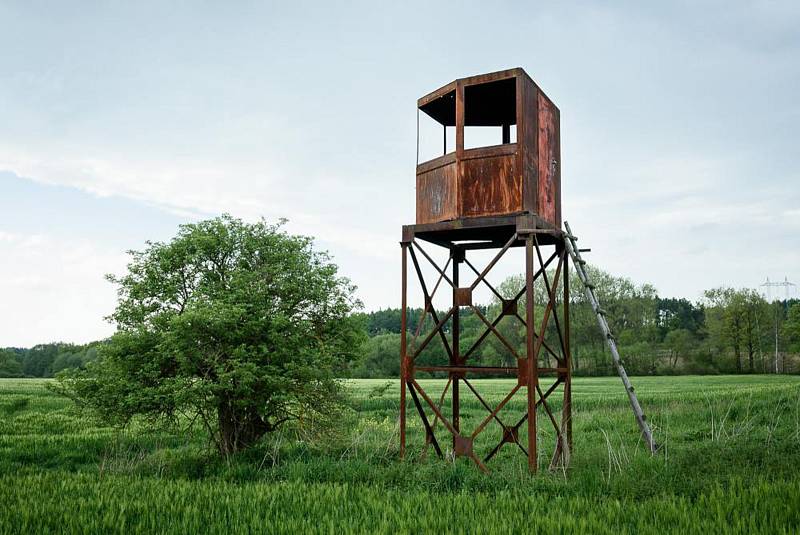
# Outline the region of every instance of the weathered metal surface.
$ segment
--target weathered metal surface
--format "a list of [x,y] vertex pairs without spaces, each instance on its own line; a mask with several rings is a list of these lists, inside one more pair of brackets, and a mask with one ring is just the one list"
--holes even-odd
[[538,170],[537,166],[538,156],[538,111],[534,113],[530,110],[538,110],[538,98],[539,90],[533,83],[528,83],[528,79],[522,78],[518,81],[520,88],[517,101],[518,109],[518,136],[521,141],[518,159],[518,164],[521,170],[523,178],[523,210],[530,213],[537,213],[538,179]]
[[456,306],[465,307],[472,305],[472,288],[456,288],[454,291],[454,302]]
[[560,228],[560,182],[559,125],[558,110],[543,93],[539,93],[538,106],[538,215],[549,222]]
[[[534,220],[521,217],[506,235],[495,257],[480,271],[467,259],[468,251],[463,244],[440,239],[439,244],[451,250],[445,267],[440,267],[416,241],[414,227],[403,234],[411,237],[411,242],[403,242],[404,256],[410,253],[426,304],[412,340],[408,344],[405,329],[401,335],[403,397],[407,389],[420,417],[425,433],[425,448],[431,444],[439,456],[443,455],[436,433],[436,423],[441,422],[451,437],[453,452],[457,457],[468,457],[484,472],[488,471],[485,464],[506,444],[514,444],[528,457],[530,470],[538,471],[537,439],[538,429],[536,414],[541,407],[555,432],[556,445],[550,466],[568,463],[571,447],[571,363],[568,334],[562,332],[569,322],[563,315],[568,312],[569,290],[565,285],[562,301],[557,302],[556,295],[562,269],[566,269],[566,253],[561,232],[555,229],[536,229]],[[498,318],[489,321],[479,307],[467,303],[467,297],[477,285],[484,284],[497,295],[497,290],[486,278],[505,253],[521,241],[526,247],[526,284],[512,299],[504,299]],[[468,379],[475,374],[512,375],[518,379],[500,403],[492,407]],[[516,359],[517,366],[488,366],[470,362],[477,357],[473,353],[489,335],[496,337]],[[459,389],[461,383],[470,389],[489,414],[471,431],[462,429]],[[486,330],[467,352],[461,353],[458,341],[460,333],[459,307],[465,307],[484,324]],[[496,327],[502,317],[514,317],[525,327],[526,337],[524,359]],[[415,371],[446,373],[449,379],[437,405],[414,378]],[[437,334],[443,341],[449,357],[446,362],[416,365],[415,360]],[[524,387],[528,399],[525,414],[515,425],[504,423],[502,414],[503,408]],[[475,438],[494,422],[502,428],[502,441],[490,451],[480,453],[475,450]],[[449,284],[453,298],[452,308],[440,318],[431,305],[433,296],[442,281]],[[438,274],[437,282],[430,293],[414,250],[420,252]],[[534,321],[533,312],[534,284],[545,284],[547,302],[536,305],[544,305],[544,315]],[[561,386],[564,396],[559,420],[548,404],[548,397]],[[560,338],[556,351],[544,342],[544,336],[552,319]],[[415,343],[428,313],[434,318],[435,325],[420,344]],[[459,267],[463,263],[477,276],[470,285],[461,286]],[[557,363],[556,367],[540,367],[539,353],[542,349],[553,355]],[[405,408],[401,406],[401,454],[406,451],[406,431]],[[555,252],[545,260],[541,253],[541,241],[555,246]],[[555,382],[544,392],[538,379],[546,375],[555,376]],[[402,288],[405,319],[407,275],[404,262]],[[526,296],[525,319],[518,314],[519,298]],[[446,391],[452,387],[449,416],[443,404]],[[557,263],[552,281],[548,277],[546,269],[556,259]],[[431,423],[422,402],[436,415]],[[527,423],[526,446],[523,446],[522,426]],[[451,278],[446,275],[451,262],[453,267]],[[440,229],[440,234],[446,237],[447,229]],[[445,331],[453,342],[448,343]],[[559,307],[563,320],[559,321]]]
[[403,458],[405,454],[406,442],[406,386],[408,378],[407,373],[408,358],[407,357],[407,264],[408,250],[410,246],[410,242],[403,242],[401,245],[402,254],[401,259],[401,270],[402,274],[401,291],[401,329],[400,352],[400,371],[401,385],[400,408],[399,422],[400,432],[400,457]]
[[[476,249],[489,249],[502,247],[511,233],[533,232],[544,233],[539,235],[540,245],[551,245],[560,239],[562,233],[543,220],[534,215],[526,214],[477,217],[459,219],[447,221],[403,226],[403,241],[407,242],[415,237],[434,244],[449,247],[449,243],[465,240],[469,240],[473,243],[461,244],[460,248],[465,250]],[[524,239],[517,239],[511,247],[519,247],[524,245]]]
[[[417,223],[422,224],[490,216],[501,216],[522,213],[535,215],[557,229],[561,224],[559,110],[522,69],[511,69],[456,80],[418,100],[418,108],[446,127],[455,126],[455,151],[430,161],[421,163],[417,166]],[[464,149],[464,128],[476,126],[494,126],[502,129],[502,144],[469,149]],[[511,125],[516,125],[517,139],[511,143]],[[441,168],[455,161],[455,168]]]
[[[565,279],[561,301],[556,299],[560,276],[568,277],[565,238],[560,228],[560,176],[559,111],[521,68],[458,79],[418,100],[418,108],[445,126],[455,126],[455,151],[417,166],[416,224],[403,227],[401,370],[400,432],[401,456],[406,453],[406,392],[410,395],[425,430],[425,448],[432,445],[440,457],[444,456],[435,432],[439,421],[451,436],[454,456],[470,458],[481,471],[505,444],[514,444],[528,457],[530,471],[538,471],[537,436],[538,432],[537,411],[541,407],[555,430],[556,445],[550,466],[568,463],[572,442],[571,411],[571,364],[568,315],[569,287]],[[511,247],[525,247],[525,285],[509,300],[487,280],[492,269]],[[492,408],[468,377],[482,374],[517,376],[517,381],[501,402]],[[426,305],[412,338],[407,331],[407,258],[410,254]],[[463,383],[489,413],[471,432],[462,429],[459,389]],[[515,360],[517,366],[490,366],[474,363],[484,342],[494,336]],[[500,127],[502,144],[464,150],[464,128],[474,126]],[[414,378],[416,371],[447,374],[448,379],[437,405]],[[461,311],[479,319],[486,329],[464,352],[460,346]],[[484,316],[488,312],[473,303],[472,295],[477,285],[485,285],[503,305],[493,321]],[[502,440],[482,458],[477,455],[475,438],[494,422],[502,428]],[[502,408],[523,388],[527,397],[525,415],[512,426],[503,422]],[[503,318],[521,323],[525,333],[524,349],[520,351],[496,328]],[[437,335],[447,352],[447,362],[430,362],[417,367],[415,360]],[[452,305],[442,317],[433,307],[433,298],[440,286],[450,285]],[[445,266],[441,268],[420,245],[420,239],[450,250]],[[498,249],[494,257],[480,272],[466,256],[476,249]],[[419,252],[434,269],[437,279],[430,291],[415,252]],[[559,422],[547,399],[560,387],[564,395]],[[553,347],[544,342],[549,323],[554,323],[559,343]],[[470,284],[460,284],[462,263],[476,275]],[[546,303],[533,303],[535,286],[544,283]],[[544,376],[555,377],[555,382],[544,392],[538,380]],[[545,260],[540,251],[543,246],[554,246],[555,251]],[[434,323],[431,331],[422,331],[429,313]],[[546,272],[551,263],[556,263],[552,282]],[[517,139],[512,143],[511,127],[516,124]],[[540,354],[547,355],[547,366],[540,366]],[[448,410],[444,395],[449,392],[451,397]],[[432,424],[426,413],[429,408],[434,413]],[[534,317],[534,310],[543,310],[542,317]],[[525,295],[524,312],[518,301]],[[557,365],[549,364],[552,355]]]
[[429,223],[454,219],[458,217],[457,204],[457,164],[454,158],[442,158],[442,164],[417,173],[417,223]]
[[526,279],[525,283],[526,309],[525,323],[526,329],[526,339],[527,389],[527,407],[528,459],[529,470],[534,473],[538,471],[537,436],[536,388],[538,384],[537,364],[535,360],[536,354],[534,350],[536,339],[534,328],[534,280],[533,235],[527,235],[526,240],[525,252],[526,262]]
[[475,158],[462,161],[461,178],[461,207],[460,214],[465,217],[500,215],[518,212],[522,209],[521,197],[522,193],[521,175],[515,171],[515,159],[513,154],[500,156]]
[[[462,365],[460,354],[460,307],[463,303],[472,302],[472,292],[470,288],[463,289],[459,287],[460,279],[460,265],[465,258],[465,253],[459,248],[450,248],[450,259],[452,259],[453,303],[455,310],[452,322],[452,340],[453,352],[449,354],[449,365],[454,367]],[[454,370],[451,374],[452,384],[451,404],[453,427],[457,431],[453,435],[453,448],[458,455],[460,442],[460,391],[459,382],[463,372]],[[462,455],[472,454],[471,442],[467,451],[463,451]]]

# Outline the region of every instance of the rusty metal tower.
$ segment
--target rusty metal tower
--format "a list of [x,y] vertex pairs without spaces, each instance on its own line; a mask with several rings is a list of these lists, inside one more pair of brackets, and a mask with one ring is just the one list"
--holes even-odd
[[[539,410],[556,433],[551,465],[567,464],[572,446],[571,409],[571,370],[569,312],[569,259],[561,226],[559,109],[521,68],[457,79],[418,100],[418,111],[438,122],[444,132],[443,155],[416,165],[416,224],[402,226],[402,283],[400,456],[406,455],[407,395],[411,399],[425,430],[425,447],[433,446],[439,456],[444,455],[435,431],[439,421],[452,439],[452,449],[456,457],[470,457],[481,470],[487,471],[486,463],[506,444],[514,445],[527,455],[529,470],[538,471]],[[524,248],[524,285],[510,299],[489,282],[489,276],[500,259],[514,248]],[[408,276],[409,258],[418,278],[425,306],[414,334],[408,333]],[[517,378],[507,394],[497,406],[491,406],[480,392],[480,376],[508,375]],[[488,413],[475,428],[465,430],[461,417],[462,385],[472,393]],[[513,357],[515,365],[497,366],[482,365],[480,351],[488,337],[495,336]],[[465,145],[465,130],[475,127],[492,127],[500,134],[496,144],[471,148]],[[483,284],[499,299],[499,317],[490,319],[473,300],[473,292]],[[460,323],[468,315],[477,316],[486,331],[467,348],[462,346]],[[416,378],[417,372],[446,374],[447,381],[437,403]],[[417,364],[416,359],[435,338],[441,339],[448,360],[437,365]],[[496,327],[506,317],[524,326],[524,344],[515,346]],[[500,441],[480,452],[475,439],[491,425],[500,425]],[[504,408],[515,395],[526,395],[524,416],[507,422]],[[440,316],[432,300],[438,289],[453,291],[450,309]],[[480,271],[470,260],[477,250],[497,250],[492,259]],[[432,245],[447,249],[447,262],[440,266],[426,249]],[[435,282],[425,280],[421,262],[432,265]],[[559,391],[562,397],[560,416],[550,408]],[[455,147],[448,153],[447,128],[454,129]],[[535,288],[542,286],[546,300],[535,304]],[[422,326],[430,315],[434,327],[422,337]],[[539,380],[546,376],[554,380],[545,390]],[[462,279],[465,273],[476,276],[468,284]],[[449,411],[444,404],[446,391],[450,391]],[[524,310],[517,305],[524,296]],[[544,365],[553,357],[555,365]]]

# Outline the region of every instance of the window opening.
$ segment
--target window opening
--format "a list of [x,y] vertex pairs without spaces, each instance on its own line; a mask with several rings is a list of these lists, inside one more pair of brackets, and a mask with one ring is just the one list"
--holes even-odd
[[509,78],[488,83],[469,85],[464,88],[464,148],[467,149],[513,143],[517,142],[516,121],[516,78]]

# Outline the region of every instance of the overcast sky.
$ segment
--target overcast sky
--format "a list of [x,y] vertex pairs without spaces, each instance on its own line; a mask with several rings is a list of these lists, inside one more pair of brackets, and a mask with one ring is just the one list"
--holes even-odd
[[127,249],[142,247],[145,239],[169,239],[178,224],[227,212],[247,220],[289,218],[291,231],[315,236],[357,286],[367,310],[399,305],[399,241],[401,224],[414,222],[415,99],[455,78],[517,66],[524,67],[561,109],[563,214],[592,253],[589,259],[612,272],[655,285],[661,295],[699,299],[704,289],[717,286],[756,287],[767,278],[800,281],[800,178],[797,126],[800,122],[800,8],[799,2],[576,2],[465,3],[444,7],[437,3],[169,2],[26,2],[0,2],[0,347],[58,340],[84,342],[109,335],[114,328],[102,319],[114,309],[115,291],[102,274],[124,270]]

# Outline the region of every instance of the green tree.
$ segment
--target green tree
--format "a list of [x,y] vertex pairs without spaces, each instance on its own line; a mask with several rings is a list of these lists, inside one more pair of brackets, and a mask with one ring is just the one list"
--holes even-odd
[[667,332],[664,340],[664,344],[669,352],[669,363],[671,368],[675,369],[679,358],[688,358],[694,346],[695,339],[690,330],[681,328]]
[[0,349],[0,377],[5,378],[14,378],[23,376],[23,370],[22,365],[13,351],[4,349]]
[[[386,333],[401,333],[401,310],[398,308],[388,308],[368,313],[358,315],[363,316],[369,336],[373,336]],[[409,308],[407,311],[407,330],[413,331],[415,328],[422,314],[422,309],[416,308]]]
[[704,293],[707,304],[710,308],[707,312],[707,326],[711,345],[720,355],[728,348],[733,350],[735,366],[738,373],[743,371],[741,354],[742,344],[742,327],[743,323],[742,314],[741,299],[737,298],[735,289],[721,287],[709,290]]
[[80,368],[83,364],[83,359],[81,353],[64,352],[58,354],[51,365],[51,373],[55,374],[63,370],[73,368]]
[[47,344],[40,344],[33,347],[24,354],[23,365],[24,374],[28,376],[39,377],[52,377],[51,366],[60,352],[64,350],[67,345],[58,343],[49,343]]
[[[769,305],[759,293],[751,289],[747,289],[739,291],[743,312],[743,340],[748,356],[748,372],[755,373],[755,360],[756,352],[763,356],[762,349],[769,334],[773,320]],[[762,371],[766,371],[766,362],[762,359]]]
[[395,377],[399,377],[400,353],[400,335],[393,333],[384,333],[369,338],[362,347],[363,355],[361,360],[354,371],[354,376],[364,378]]
[[789,351],[797,353],[800,352],[800,303],[796,303],[791,306],[788,311],[787,318],[783,326],[783,332],[787,342]]
[[119,302],[111,318],[117,324],[117,333],[100,348],[100,357],[83,370],[69,371],[59,376],[59,390],[115,422],[126,423],[139,414],[151,421],[174,421],[182,415],[202,421],[220,452],[226,456],[247,447],[289,420],[330,421],[341,406],[341,386],[333,371],[353,358],[363,336],[351,312],[360,305],[352,296],[355,287],[339,275],[326,253],[316,251],[310,238],[288,235],[278,225],[248,224],[226,215],[215,219],[181,226],[177,236],[168,243],[149,242],[143,251],[132,251],[127,275],[108,278],[118,285]]
[[696,335],[704,324],[704,311],[702,306],[697,306],[685,298],[659,298],[657,301],[657,309],[658,325],[663,338],[669,332],[678,329],[684,329]]
[[755,370],[755,356],[761,349],[769,330],[771,320],[768,304],[755,290],[747,289],[716,288],[705,292],[707,303],[712,309],[707,312],[707,322],[709,334],[715,347],[719,350],[732,348],[736,365],[736,371],[740,373],[744,371],[743,352],[747,352],[748,362],[748,371],[752,374]]

